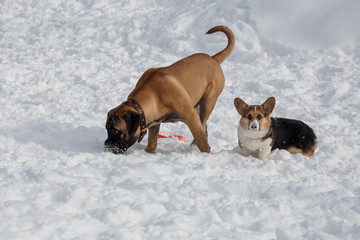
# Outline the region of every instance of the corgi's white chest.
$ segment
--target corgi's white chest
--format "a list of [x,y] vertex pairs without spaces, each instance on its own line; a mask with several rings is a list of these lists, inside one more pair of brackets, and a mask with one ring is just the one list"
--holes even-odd
[[271,149],[271,146],[272,138],[268,138],[264,140],[262,139],[266,134],[268,132],[264,132],[260,131],[254,132],[246,130],[243,130],[239,125],[238,132],[238,138],[240,146],[247,149],[252,152],[262,151],[265,149]]

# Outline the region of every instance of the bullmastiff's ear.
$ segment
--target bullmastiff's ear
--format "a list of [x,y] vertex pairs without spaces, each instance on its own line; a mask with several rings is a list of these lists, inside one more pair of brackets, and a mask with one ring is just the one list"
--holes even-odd
[[140,122],[140,115],[138,113],[131,111],[126,111],[125,115],[124,116],[126,122],[128,133],[131,136],[133,136],[137,130],[139,126]]

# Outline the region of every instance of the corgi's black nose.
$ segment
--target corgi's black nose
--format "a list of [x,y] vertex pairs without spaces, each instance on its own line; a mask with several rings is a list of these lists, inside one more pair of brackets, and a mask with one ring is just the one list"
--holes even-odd
[[250,123],[249,128],[250,131],[259,131],[260,130],[260,126],[258,122],[254,120],[254,121]]

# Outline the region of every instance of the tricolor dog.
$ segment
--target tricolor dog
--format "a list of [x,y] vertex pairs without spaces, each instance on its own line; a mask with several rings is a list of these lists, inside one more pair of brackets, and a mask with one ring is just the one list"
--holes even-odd
[[244,156],[248,156],[252,153],[258,153],[258,158],[263,159],[269,156],[272,150],[277,149],[284,149],[292,153],[300,153],[309,157],[313,156],[316,148],[316,136],[311,128],[301,121],[297,120],[281,118],[274,118],[270,116],[275,106],[276,101],[274,97],[270,97],[261,105],[249,105],[239,98],[234,98],[234,105],[241,117],[238,129],[238,142]]
[[207,140],[207,121],[216,103],[217,99],[224,87],[224,75],[220,65],[231,53],[234,48],[235,40],[234,36],[231,30],[224,26],[217,26],[210,29],[207,33],[221,32],[225,33],[228,39],[228,43],[225,49],[212,56],[206,54],[198,53],[182,59],[167,67],[151,68],[144,72],[137,83],[134,89],[128,96],[127,100],[108,112],[106,127],[109,136],[105,142],[105,149],[117,154],[124,154],[128,148],[141,140],[149,129],[148,144],[145,150],[150,153],[154,152],[157,146],[157,139],[161,122],[171,122],[182,121],[188,126],[194,138],[194,141],[201,152],[210,152],[210,148]]

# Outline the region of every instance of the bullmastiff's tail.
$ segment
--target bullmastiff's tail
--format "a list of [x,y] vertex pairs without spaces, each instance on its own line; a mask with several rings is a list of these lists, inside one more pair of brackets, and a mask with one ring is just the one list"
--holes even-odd
[[211,34],[215,32],[220,32],[218,31],[225,33],[228,39],[228,44],[226,48],[218,53],[212,56],[212,58],[218,62],[220,64],[230,55],[234,48],[235,42],[235,38],[233,33],[229,28],[225,26],[219,25],[220,26],[216,26],[210,29],[206,34]]

